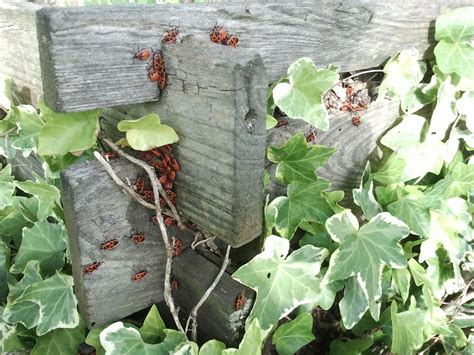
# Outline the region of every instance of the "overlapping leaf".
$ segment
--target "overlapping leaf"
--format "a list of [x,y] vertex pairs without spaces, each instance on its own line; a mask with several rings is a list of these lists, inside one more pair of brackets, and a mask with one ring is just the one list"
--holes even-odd
[[42,272],[46,275],[51,275],[57,270],[61,270],[64,264],[65,260],[66,239],[67,239],[65,228],[60,224],[53,224],[45,221],[41,221],[36,223],[32,228],[24,228],[22,242],[14,263],[11,269],[11,273],[18,273],[22,272],[29,261],[36,260],[40,262]]
[[297,182],[293,183],[288,186],[288,196],[278,197],[269,204],[268,209],[276,212],[275,223],[275,227],[279,234],[284,237],[290,239],[292,238],[299,224],[305,221],[319,222],[323,223],[327,218],[333,214],[333,210],[322,193],[326,189],[330,186],[326,180],[319,180],[311,183],[303,183]]
[[474,7],[464,7],[452,11],[444,15],[439,16],[436,22],[436,26],[435,39],[439,42],[435,48],[434,52],[438,66],[444,73],[454,73],[474,80],[474,48],[471,42],[474,35],[474,24],[472,20],[474,17]]
[[267,158],[271,161],[278,164],[275,175],[277,179],[284,183],[288,184],[292,182],[304,182],[308,183],[317,180],[315,173],[318,168],[322,167],[336,150],[328,147],[313,145],[309,147],[306,141],[304,135],[301,133],[294,136],[282,147],[269,147],[267,154]]
[[60,192],[58,188],[51,184],[29,181],[25,181],[21,182],[16,182],[16,186],[25,192],[32,195],[34,198],[38,200],[38,209],[37,214],[38,220],[42,220],[50,216],[55,215],[54,209],[56,206],[60,206]]
[[355,204],[361,208],[366,219],[370,219],[379,213],[382,212],[382,208],[375,198],[373,194],[373,181],[372,181],[370,164],[368,161],[362,175],[360,186],[358,189],[353,189],[353,196]]
[[34,107],[27,105],[19,105],[21,106],[12,107],[11,112],[11,120],[15,122],[18,128],[18,133],[12,136],[12,146],[16,149],[23,151],[27,154],[37,148],[39,134],[44,124]]
[[289,241],[275,236],[271,236],[266,238],[263,252],[237,270],[233,275],[235,279],[253,289],[257,292],[256,300],[248,319],[248,324],[254,319],[258,319],[262,328],[266,330],[273,326],[280,318],[288,314],[299,305],[307,303],[313,303],[318,294],[318,290],[315,286],[316,276],[319,272],[321,264],[328,253],[326,249],[316,248],[310,245],[303,246],[289,255]]
[[247,328],[243,338],[240,344],[238,349],[227,349],[222,352],[222,355],[231,354],[237,355],[260,354],[267,331],[262,327],[261,327],[258,319],[254,319]]
[[43,281],[38,282],[28,286],[22,295],[6,306],[4,313],[4,319],[11,323],[15,323],[19,322],[29,329],[36,326],[36,332],[39,337],[55,329],[62,328],[75,328],[79,323],[79,316],[77,310],[77,301],[73,293],[73,281],[71,276],[57,273],[53,276]]
[[309,58],[302,58],[291,64],[288,70],[289,82],[280,83],[273,89],[273,97],[278,107],[290,117],[296,119],[302,119],[319,129],[327,131],[329,127],[329,121],[327,112],[323,100],[323,96],[333,85],[337,83],[339,76],[335,67],[331,67],[327,69],[317,69],[313,61]]
[[82,320],[78,326],[72,329],[57,329],[36,339],[36,343],[30,354],[32,355],[57,354],[73,354],[77,353],[80,344],[84,343],[86,328],[84,323]]
[[169,126],[161,124],[160,117],[156,114],[150,114],[135,120],[123,120],[118,123],[117,127],[119,131],[126,132],[126,138],[131,147],[136,150],[146,151],[156,147],[158,147],[169,144],[176,143],[179,139],[175,131]]
[[97,110],[75,113],[58,113],[53,111],[43,103],[39,103],[42,118],[46,121],[39,135],[38,153],[41,155],[64,155],[70,152],[80,152],[88,149],[95,145],[99,128],[99,116],[101,111]]
[[355,292],[367,294],[368,305],[373,319],[378,320],[380,308],[378,301],[381,295],[381,278],[382,270],[385,265],[400,269],[407,264],[399,241],[409,234],[409,230],[405,224],[388,213],[383,212],[377,215],[359,229],[358,222],[355,216],[349,211],[345,211],[329,218],[326,222],[326,227],[333,240],[340,243],[340,247],[331,257],[326,279],[331,280],[344,280],[350,277],[358,275],[360,282],[365,287],[355,288]]
[[273,335],[272,342],[280,355],[291,355],[297,352],[299,349],[315,339],[315,337],[312,332],[313,318],[310,313],[302,313],[293,320],[280,326]]

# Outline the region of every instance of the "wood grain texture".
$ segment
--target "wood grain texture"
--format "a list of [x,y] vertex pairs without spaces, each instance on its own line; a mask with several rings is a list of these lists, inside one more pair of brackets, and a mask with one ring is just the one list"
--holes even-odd
[[[133,201],[114,184],[109,176],[97,161],[89,161],[70,168],[61,174],[62,197],[69,240],[69,248],[74,277],[75,291],[81,313],[89,326],[98,325],[121,318],[163,300],[164,266],[166,257],[159,229],[151,223],[152,213]],[[119,160],[112,163],[120,178],[135,179],[139,173],[133,165]],[[84,274],[83,267],[94,260],[104,263],[92,274]],[[119,243],[114,250],[101,250],[100,245],[107,239],[117,239]],[[133,232],[144,233],[146,241],[138,246],[129,239]],[[144,269],[148,270],[148,274],[143,281],[137,283],[130,281],[133,274]]]
[[21,102],[35,104],[40,96],[43,92],[41,74],[39,60],[39,54],[36,27],[36,12],[43,7],[24,1],[15,1],[0,2],[0,88],[3,88],[3,83],[6,78],[13,78],[13,91],[16,98]]
[[121,107],[113,110],[106,110],[103,115],[102,125],[107,134],[115,138],[120,137],[115,128],[119,120],[140,117],[154,111],[159,114],[163,122],[173,127],[177,132],[180,139],[176,147],[177,156],[182,168],[176,180],[178,198],[177,207],[185,216],[234,247],[242,245],[258,236],[262,229],[263,187],[262,182],[266,141],[265,129],[266,93],[266,83],[261,62],[258,56],[250,53],[245,56],[232,54],[223,46],[215,46],[190,39],[184,45],[168,46],[163,52],[167,64],[169,79],[167,94],[159,102]]
[[[400,116],[400,102],[396,100],[391,101],[381,100],[370,104],[368,110],[360,114],[361,120],[360,126],[355,126],[352,122],[352,117],[350,113],[339,113],[330,119],[330,129],[326,132],[316,131],[316,144],[335,148],[336,152],[328,161],[325,166],[318,170],[317,175],[327,179],[332,183],[331,190],[343,190],[345,195],[342,205],[347,207],[354,208],[352,200],[352,189],[359,186],[362,173],[368,160],[376,163],[380,158],[381,153],[378,144],[381,137],[396,121]],[[290,120],[287,126],[268,130],[267,142],[268,146],[281,146],[296,133],[301,132],[308,134],[311,129],[310,125],[301,120]],[[274,177],[276,165],[272,165],[270,169],[272,180],[270,187],[271,198],[282,195],[286,195],[286,187],[278,183]]]
[[74,111],[92,108],[151,101],[159,99],[159,91],[147,78],[142,66],[132,59],[134,50],[142,46],[160,47],[163,32],[173,26],[179,26],[185,35],[193,34],[204,42],[209,42],[209,32],[216,23],[223,24],[240,38],[239,49],[226,48],[236,55],[246,49],[257,50],[263,58],[270,82],[280,78],[286,71],[290,63],[303,56],[311,57],[319,67],[332,63],[338,65],[345,71],[378,66],[401,49],[416,48],[422,53],[433,44],[433,24],[437,16],[451,8],[473,3],[468,0],[454,0],[447,3],[442,0],[431,0],[381,2],[374,0],[333,2],[328,0],[317,0],[310,2],[298,2],[294,4],[229,3],[219,4],[159,4],[155,5],[72,8],[46,8],[38,12],[38,34],[46,102],[57,111]]
[[[115,185],[99,163],[95,161],[89,161],[70,168],[62,174],[62,196],[69,238],[70,252],[76,293],[81,314],[85,319],[89,327],[97,326],[120,319],[163,300],[163,293],[165,250],[158,227],[150,222],[153,212],[145,209],[132,200]],[[198,314],[198,323],[201,337],[205,339],[216,338],[233,345],[239,338],[243,330],[245,317],[249,312],[254,293],[231,278],[227,272]],[[174,258],[173,267],[173,277],[179,280],[179,289],[173,291],[177,304],[181,309],[180,316],[184,319],[203,294],[221,267],[189,248],[195,234],[190,230],[177,231],[174,227],[168,227],[169,234],[183,241],[184,251],[180,256]],[[121,159],[112,161],[113,168],[122,179],[128,178],[132,180],[141,172],[135,166]],[[249,300],[241,311],[233,310],[233,303],[239,292],[244,292]],[[83,273],[83,266],[92,262],[91,257],[104,263],[96,271],[89,275]],[[100,245],[106,238],[117,238],[119,243],[114,250],[101,250]],[[146,241],[140,245],[134,244],[129,238],[132,231],[145,234]],[[132,282],[130,278],[134,273],[144,269],[148,270],[148,274],[142,282]]]

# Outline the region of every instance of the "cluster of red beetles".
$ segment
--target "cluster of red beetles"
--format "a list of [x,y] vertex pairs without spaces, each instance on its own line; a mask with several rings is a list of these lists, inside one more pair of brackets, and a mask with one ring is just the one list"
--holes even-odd
[[355,94],[351,86],[347,86],[349,87],[346,87],[346,96],[347,98],[340,108],[340,111],[348,111],[352,113],[353,115],[352,119],[352,123],[356,126],[359,126],[361,122],[360,117],[356,112],[358,112],[363,111],[367,109],[367,104],[364,102],[357,102],[357,100],[355,100]]
[[[146,61],[151,60],[151,62],[147,69],[149,78],[152,81],[157,83],[161,91],[165,90],[167,83],[167,79],[165,62],[163,56],[162,51],[158,49],[154,50],[150,48],[142,48],[134,53],[134,58],[139,60]],[[238,37],[232,34],[229,34],[228,30],[224,27],[216,24],[213,28],[210,34],[210,40],[215,43],[236,47],[238,45],[239,41]],[[162,43],[169,44],[175,44],[180,42],[182,36],[178,27],[174,27],[164,33]]]

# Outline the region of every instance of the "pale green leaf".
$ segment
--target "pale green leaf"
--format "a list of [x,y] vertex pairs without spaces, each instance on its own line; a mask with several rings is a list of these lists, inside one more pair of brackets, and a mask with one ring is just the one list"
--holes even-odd
[[55,206],[61,206],[60,197],[60,192],[58,188],[53,185],[49,184],[30,181],[24,181],[22,182],[16,182],[16,186],[20,189],[29,194],[33,195],[34,198],[38,200],[38,209],[37,214],[38,220],[42,220],[50,216],[56,215],[54,211]]
[[12,79],[8,77],[4,78],[6,79],[0,81],[0,106],[4,107],[6,110],[10,110],[12,106],[13,102],[12,91]]
[[445,155],[445,144],[438,139],[429,137],[425,140],[421,141],[423,131],[426,121],[423,117],[415,115],[407,115],[400,124],[393,128],[381,139],[381,143],[393,150],[406,162],[400,180],[405,181],[424,176],[426,173],[431,172],[438,175],[444,163]]
[[402,268],[407,264],[399,241],[409,235],[409,230],[405,224],[388,213],[383,212],[377,215],[359,229],[357,221],[350,211],[345,211],[329,218],[326,222],[326,227],[333,240],[340,243],[339,249],[332,254],[326,278],[331,281],[338,280],[343,280],[358,274],[365,287],[358,292],[366,292],[368,298],[370,311],[373,318],[378,321],[380,306],[379,301],[381,294],[381,276],[382,270],[385,265],[395,268]]
[[172,351],[173,355],[198,355],[199,348],[197,344],[193,342],[189,341],[186,341],[182,343],[174,350]]
[[399,269],[394,269],[392,274],[393,276],[393,280],[400,295],[402,298],[404,304],[408,298],[409,294],[411,275],[408,269],[409,268],[403,268]]
[[117,322],[112,324],[102,331],[100,335],[100,341],[105,350],[107,355],[114,355],[119,354],[123,355],[132,354],[148,355],[167,354],[171,352],[187,339],[184,333],[169,329],[164,330],[166,336],[163,342],[158,344],[148,344],[143,341],[138,330],[132,327],[127,327],[121,322]]
[[370,161],[369,163],[368,161],[362,175],[360,186],[358,189],[353,189],[353,195],[354,203],[360,207],[361,207],[364,217],[368,220],[370,219],[382,211],[382,207],[376,200],[373,194],[373,183],[371,175]]
[[26,289],[29,286],[35,283],[39,282],[43,280],[40,269],[40,262],[37,260],[30,260],[26,265],[23,271],[23,276],[20,281],[15,282],[11,282],[9,285],[10,291],[9,295],[9,300],[12,301],[19,297]]
[[179,139],[175,131],[169,126],[161,124],[160,118],[157,114],[153,113],[135,120],[123,120],[118,123],[117,127],[119,131],[126,132],[126,138],[131,147],[136,150],[145,151],[168,144],[176,143]]
[[328,254],[327,250],[316,248],[310,245],[303,246],[289,255],[289,240],[275,236],[268,236],[265,241],[263,252],[237,270],[233,275],[235,279],[253,289],[257,292],[256,300],[247,321],[249,323],[254,319],[258,319],[265,331],[271,327],[280,319],[302,304],[313,302],[317,296],[318,291],[314,286],[322,262]]
[[289,139],[287,143],[280,147],[269,147],[267,154],[268,159],[273,162],[278,164],[275,176],[277,179],[286,184],[294,182],[303,182],[310,183],[318,179],[315,174],[317,169],[323,166],[335,151],[335,149],[316,145],[308,146],[303,134],[299,133]]
[[397,55],[391,58],[384,67],[385,76],[379,88],[379,97],[383,99],[386,95],[391,98],[398,98],[403,101],[407,101],[409,97],[415,95],[415,90],[418,84],[422,80],[427,68],[426,63],[418,60],[419,56],[414,50],[404,50]]
[[386,185],[403,182],[402,181],[401,177],[405,167],[405,159],[404,159],[394,152],[390,156],[382,168],[375,173],[371,175],[374,180]]
[[44,275],[51,275],[57,270],[61,270],[65,261],[65,253],[67,236],[64,227],[60,224],[53,224],[46,221],[37,222],[32,228],[24,228],[22,242],[14,263],[11,269],[11,273],[22,273],[27,263],[32,260],[36,260],[40,261],[41,269]]
[[212,339],[203,344],[199,351],[199,355],[221,355],[223,350],[227,349],[226,348],[225,344],[217,340],[213,339]]
[[166,327],[157,309],[156,305],[153,305],[147,315],[144,321],[142,326],[139,330],[142,338],[146,343],[155,344],[161,342],[165,337],[165,333],[164,331]]
[[12,174],[12,167],[10,164],[6,164],[8,165],[2,167],[0,170],[0,181],[5,182],[13,182],[15,179],[13,175]]
[[33,224],[25,218],[21,209],[23,205],[24,207],[30,211],[34,211],[35,215],[37,210],[38,203],[36,199],[32,198],[28,198],[21,196],[15,196],[13,199],[13,205],[9,206],[2,210],[0,210],[0,233],[5,236],[12,236],[21,235],[23,226],[32,226]]
[[4,207],[11,206],[13,203],[13,195],[15,191],[15,184],[11,182],[0,181],[0,210],[6,208]]
[[312,332],[313,318],[310,313],[301,313],[293,320],[287,323],[280,325],[273,335],[272,342],[276,347],[277,350],[280,355],[291,355],[310,342],[315,339],[315,337]]
[[288,239],[292,238],[299,224],[305,221],[319,222],[322,223],[334,213],[331,207],[321,193],[330,186],[326,180],[319,180],[311,183],[303,183],[297,182],[293,183],[288,186],[288,197],[280,196],[269,204],[269,209],[276,208],[277,212],[275,220],[275,227],[280,235]]
[[309,58],[302,58],[291,64],[288,70],[289,79],[289,83],[281,83],[277,84],[273,91],[273,97],[278,107],[290,117],[296,119],[302,119],[317,128],[326,131],[329,129],[329,121],[327,112],[323,100],[323,95],[338,82],[339,76],[337,72],[334,68],[326,69],[317,69],[313,61]]
[[366,291],[366,285],[359,275],[351,277],[346,281],[346,285],[344,289],[344,296],[340,302],[339,306],[343,323],[346,329],[352,329],[361,319],[368,309],[369,307],[368,295]]
[[254,319],[247,328],[242,340],[240,344],[238,349],[227,349],[222,351],[222,355],[230,354],[239,355],[256,355],[261,354],[261,349],[267,333],[267,331],[261,328],[258,319]]
[[110,323],[107,323],[107,324],[97,327],[90,329],[85,340],[85,342],[89,345],[94,347],[96,351],[96,355],[105,355],[105,350],[101,344],[100,339],[100,333],[110,325]]
[[39,116],[36,110],[33,106],[25,105],[21,105],[16,107],[12,108],[12,115],[11,119],[15,122],[18,128],[18,133],[14,136],[12,136],[12,146],[16,149],[24,151],[28,154],[37,148],[39,134],[44,124],[44,123]]
[[455,73],[461,76],[466,76],[467,78],[474,79],[474,48],[471,42],[474,35],[474,24],[472,20],[474,17],[474,7],[464,7],[452,11],[447,14],[439,16],[436,22],[436,26],[435,39],[439,42],[434,50],[438,67],[443,73]]
[[10,266],[10,249],[8,245],[1,240],[0,241],[0,304],[3,304],[9,291],[7,283],[9,274],[8,270]]
[[266,117],[266,129],[268,130],[276,126],[278,122],[272,115],[267,114]]
[[466,122],[466,126],[470,132],[474,134],[474,110],[472,109],[474,106],[474,90],[469,92],[465,92],[460,99],[458,99],[456,107],[457,107],[459,113],[465,116]]
[[99,128],[99,120],[100,110],[96,110],[74,113],[58,113],[53,111],[42,102],[39,103],[41,114],[45,123],[39,135],[38,153],[41,155],[64,155],[70,152],[78,152],[86,150],[95,145]]
[[72,329],[56,329],[42,336],[36,338],[36,343],[30,354],[32,355],[59,354],[73,354],[77,353],[80,344],[84,342],[86,329],[84,322],[82,320],[78,326]]
[[[19,322],[29,329],[37,325],[36,332],[38,336],[44,335],[50,331],[59,328],[75,328],[79,323],[79,316],[77,310],[77,301],[73,293],[73,281],[71,276],[57,273],[53,276],[43,281],[32,284],[27,288],[21,296],[6,306],[4,314],[4,318],[9,322],[14,323]],[[23,317],[28,316],[26,322]]]
[[436,138],[442,141],[445,137],[448,129],[457,118],[456,99],[457,87],[452,82],[451,76],[447,76],[445,80],[441,82],[438,91],[436,104],[431,117],[427,135],[431,138]]

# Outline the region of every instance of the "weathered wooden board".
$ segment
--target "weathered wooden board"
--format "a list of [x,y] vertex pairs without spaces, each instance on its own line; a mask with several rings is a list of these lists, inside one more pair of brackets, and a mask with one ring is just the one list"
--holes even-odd
[[3,83],[6,78],[13,78],[13,83],[15,96],[22,102],[28,102],[36,103],[39,97],[43,92],[42,82],[39,61],[39,55],[36,26],[36,13],[42,6],[24,1],[16,1],[12,1],[4,2],[0,1],[0,89],[3,93]]
[[[335,148],[336,152],[328,161],[325,166],[318,170],[317,175],[332,181],[331,190],[342,190],[346,193],[342,205],[349,207],[354,207],[352,200],[352,189],[358,187],[362,173],[368,160],[373,156],[374,160],[381,155],[377,144],[383,133],[389,129],[400,116],[400,102],[396,100],[391,101],[381,100],[370,104],[368,110],[360,114],[361,118],[361,126],[355,126],[352,122],[352,117],[350,113],[339,113],[334,117],[330,119],[330,129],[326,132],[316,131],[316,144]],[[297,132],[309,133],[311,129],[310,125],[300,120],[290,120],[287,126],[268,130],[267,146],[281,146]],[[286,194],[286,186],[281,185],[273,178],[270,187],[270,192],[273,197]],[[271,171],[274,178],[276,166],[272,166]]]
[[245,49],[257,50],[262,55],[270,82],[280,78],[286,71],[290,63],[300,57],[307,56],[313,58],[318,65],[337,64],[345,71],[377,66],[401,49],[414,47],[423,52],[433,43],[433,30],[434,20],[441,13],[451,8],[473,3],[468,0],[453,0],[448,3],[442,0],[432,0],[379,2],[375,0],[334,2],[326,0],[317,0],[292,4],[263,4],[255,3],[195,4],[183,5],[161,4],[145,6],[124,6],[73,8],[46,8],[38,11],[38,34],[45,98],[48,105],[58,111],[78,111],[93,108],[159,100],[159,91],[148,80],[144,71],[132,58],[135,49],[145,46],[159,47],[164,31],[173,26],[179,26],[185,36],[191,34],[209,43],[209,32],[216,23],[224,25],[240,38],[239,49],[225,48],[234,55]]
[[115,127],[118,120],[138,117],[154,112],[159,114],[163,122],[173,127],[181,139],[176,146],[177,156],[182,168],[176,181],[178,200],[177,207],[185,216],[236,248],[257,237],[262,231],[263,185],[262,181],[264,166],[265,142],[266,83],[259,57],[249,53],[244,57],[240,54],[233,55],[226,48],[189,39],[183,45],[170,46],[164,50],[169,78],[167,93],[159,102],[125,107],[121,109],[126,115],[111,110],[104,112],[103,126],[109,136],[118,137]]
[[[163,291],[165,256],[165,249],[158,227],[150,223],[153,212],[139,205],[115,185],[99,163],[95,161],[90,161],[75,166],[62,173],[62,195],[70,246],[70,251],[75,287],[75,293],[79,302],[79,308],[89,327],[98,326],[107,322],[117,320],[163,300]],[[227,272],[198,314],[198,323],[200,334],[204,339],[216,338],[230,344],[236,342],[244,326],[245,317],[249,312],[254,294],[250,290],[231,278]],[[189,248],[194,236],[191,230],[178,231],[173,227],[168,228],[169,233],[182,241],[184,245],[184,252],[173,260],[173,277],[179,281],[179,288],[173,291],[177,304],[181,309],[180,315],[185,318],[210,284],[221,267]],[[132,180],[142,173],[138,168],[123,160],[114,160],[111,165],[122,179],[128,178]],[[83,266],[92,262],[91,257],[104,263],[94,273],[84,275]],[[248,301],[242,310],[236,312],[233,307],[235,298],[241,292],[247,296]],[[106,238],[116,238],[119,242],[114,250],[101,250],[100,245]],[[129,239],[132,231],[145,234],[146,241],[138,246]],[[131,282],[131,276],[136,272],[145,269],[149,272],[142,282]]]

